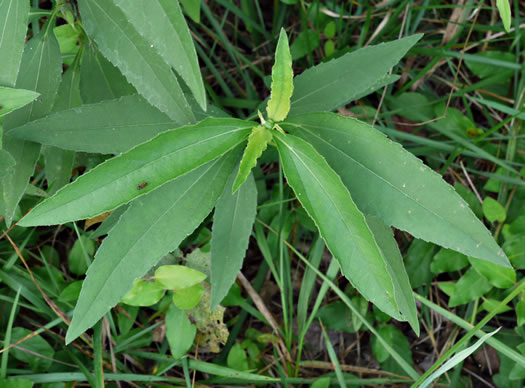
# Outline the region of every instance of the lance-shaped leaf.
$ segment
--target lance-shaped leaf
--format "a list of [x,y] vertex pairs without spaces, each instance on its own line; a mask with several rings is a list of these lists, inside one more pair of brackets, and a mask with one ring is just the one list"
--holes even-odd
[[286,118],[290,109],[290,99],[292,95],[294,86],[293,81],[292,59],[289,48],[287,35],[284,29],[281,29],[280,35],[275,54],[275,62],[272,68],[272,74],[271,95],[267,107],[267,113],[269,118],[274,121],[281,121]]
[[134,146],[144,142],[167,130],[176,128],[180,126],[166,115],[150,105],[145,99],[138,95],[133,95],[114,100],[108,100],[71,109],[66,110],[49,115],[42,119],[33,121],[11,131],[10,136],[71,150],[96,153],[116,154],[127,151]]
[[[45,146],[42,151],[45,161],[46,177],[49,189],[49,194],[54,194],[59,189],[69,183],[75,157],[75,152],[58,148],[53,146]],[[66,71],[63,75],[53,108],[54,112],[60,111],[82,105],[79,88],[80,74],[80,59],[78,53],[73,63]],[[13,129],[10,133],[14,133]]]
[[209,118],[197,124],[162,133],[153,139],[99,165],[59,191],[53,196],[40,204],[21,220],[20,225],[25,226],[60,224],[71,221],[93,217],[116,208],[159,187],[164,184],[214,159],[235,147],[246,139],[254,123],[235,119],[213,119]]
[[196,52],[191,35],[182,12],[178,1],[166,0],[150,0],[145,7],[143,0],[115,0],[116,5],[121,8],[139,33],[155,48],[157,52],[181,77],[190,89],[201,108],[206,110],[206,96]]
[[408,321],[417,336],[419,336],[419,323],[417,314],[417,310],[408,276],[404,266],[402,257],[397,243],[395,239],[391,228],[385,225],[382,221],[375,217],[369,216],[365,218],[374,235],[376,241],[381,250],[386,261],[388,271],[393,281],[394,289],[394,296],[400,312]]
[[0,86],[15,86],[24,49],[30,4],[28,1],[12,0],[4,0],[0,2],[0,58],[2,58],[2,64],[0,74]]
[[338,175],[330,167],[323,157],[307,142],[295,136],[276,133],[274,135],[286,178],[301,203],[315,223],[328,248],[340,264],[342,272],[365,298],[377,305],[380,309],[399,320],[407,320],[399,312],[395,299],[393,282],[385,260],[363,215],[355,205],[350,194]]
[[294,95],[292,96],[290,116],[310,112],[331,111],[349,102],[372,92],[381,84],[386,82],[386,79],[382,81],[389,71],[423,35],[419,34],[390,42],[362,48],[325,63],[320,64],[305,71],[294,79]]
[[39,93],[30,90],[9,88],[0,86],[0,117],[2,117],[9,113],[26,105],[35,100],[39,95]]
[[73,319],[66,336],[67,344],[72,341],[93,325],[117,303],[132,288],[134,280],[141,277],[165,255],[176,249],[185,237],[192,233],[195,229],[210,212],[221,193],[238,157],[237,153],[231,152],[199,168],[186,175],[167,184],[155,191],[134,201],[120,219],[116,226],[111,230],[99,249],[92,264],[89,268],[74,312]]
[[245,181],[253,168],[256,164],[258,159],[266,149],[268,143],[272,138],[271,131],[263,126],[254,127],[248,139],[248,144],[244,151],[243,157],[239,166],[239,170],[232,187],[233,192],[234,194]]
[[194,116],[173,72],[170,66],[166,64],[162,58],[151,44],[138,33],[120,8],[115,5],[112,0],[80,0],[79,5],[84,27],[88,33],[96,42],[100,51],[115,65],[119,68],[126,77],[149,102],[178,122],[184,124],[194,122]]
[[20,67],[20,72],[16,84],[16,88],[30,90],[40,93],[40,97],[35,101],[13,112],[5,118],[4,127],[6,131],[3,141],[4,148],[13,158],[16,164],[2,178],[1,186],[5,208],[5,216],[7,224],[11,222],[19,202],[26,189],[40,153],[40,145],[11,137],[7,135],[10,129],[21,125],[29,121],[42,117],[51,110],[57,91],[62,70],[62,62],[58,43],[52,31],[53,20],[50,20],[39,33],[28,42],[24,51]]
[[256,214],[257,200],[257,191],[253,175],[249,173],[248,180],[232,195],[232,186],[235,175],[235,169],[216,205],[213,222],[211,245],[211,311],[219,304],[226,295],[234,282],[242,266]]
[[84,104],[91,104],[106,100],[110,100],[129,95],[138,93],[133,86],[128,83],[126,79],[117,67],[113,66],[100,52],[96,50],[96,45],[93,41],[85,40],[82,56],[80,83],[80,92],[82,100]]
[[491,234],[472,212],[465,201],[436,173],[426,166],[417,158],[371,126],[357,120],[330,113],[304,114],[293,118],[282,124],[283,129],[308,141],[324,156],[330,165],[341,177],[358,206],[365,214],[376,216],[386,224],[407,231],[417,238],[432,242],[470,256],[486,260],[505,266],[510,266],[508,259],[494,240]]

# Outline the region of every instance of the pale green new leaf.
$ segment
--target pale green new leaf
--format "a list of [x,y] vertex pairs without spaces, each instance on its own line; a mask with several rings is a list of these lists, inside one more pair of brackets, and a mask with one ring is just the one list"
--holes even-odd
[[472,212],[465,201],[437,174],[398,144],[393,142],[374,128],[358,120],[330,113],[304,114],[291,118],[281,125],[283,129],[310,142],[326,159],[330,165],[341,177],[357,205],[365,214],[376,216],[386,224],[409,232],[415,237],[441,245],[467,255],[490,261],[503,266],[510,266],[507,258],[490,233]]
[[4,123],[4,129],[3,148],[12,156],[16,163],[2,179],[1,186],[5,210],[6,223],[10,225],[19,202],[26,189],[40,153],[40,145],[11,137],[7,135],[11,129],[46,115],[51,109],[59,86],[62,69],[62,62],[58,44],[53,34],[51,24],[55,22],[51,19],[39,33],[30,40],[25,47],[20,66],[20,72],[15,88],[35,91],[41,95],[36,100],[6,116]]
[[331,111],[351,101],[370,93],[376,89],[378,84],[386,82],[384,78],[390,70],[423,35],[419,34],[394,41],[373,46],[369,46],[344,55],[339,58],[320,64],[305,71],[294,79],[294,89],[289,116],[312,112]]
[[284,29],[281,29],[280,35],[275,54],[275,62],[272,68],[272,74],[271,95],[267,107],[267,112],[269,119],[277,122],[285,119],[290,111],[290,99],[292,95],[294,87],[293,79],[292,60],[289,48],[287,35]]
[[256,164],[258,159],[266,149],[268,143],[272,138],[271,131],[263,126],[258,126],[253,129],[248,139],[248,143],[244,151],[243,157],[239,166],[239,170],[232,187],[233,192],[234,194],[245,181],[253,168]]
[[210,118],[196,124],[161,133],[155,138],[101,164],[59,191],[52,197],[41,203],[20,221],[19,225],[24,226],[61,224],[71,221],[93,217],[116,208],[163,185],[168,182],[218,157],[241,143],[247,138],[254,123],[242,120]]
[[403,264],[403,258],[400,253],[398,245],[395,239],[391,228],[387,226],[376,217],[368,216],[366,221],[374,235],[376,241],[382,252],[386,262],[388,271],[393,282],[394,290],[394,297],[400,312],[410,324],[417,336],[419,336],[419,323],[417,314],[417,310],[408,276],[405,268]]
[[496,0],[496,5],[503,23],[506,32],[510,32],[511,20],[511,8],[509,2],[509,0]]
[[342,272],[365,298],[377,305],[380,309],[399,320],[405,320],[399,312],[395,300],[394,286],[385,260],[363,215],[355,205],[350,194],[338,175],[330,167],[324,158],[307,142],[297,137],[276,132],[274,136],[286,178],[299,200],[315,223],[328,248],[340,264]]
[[24,49],[28,21],[28,17],[30,5],[29,1],[11,0],[2,0],[0,3],[0,56],[2,64],[0,74],[0,86],[7,86],[11,87],[15,85]]
[[257,200],[257,190],[253,176],[249,174],[245,183],[233,195],[231,188],[235,174],[234,170],[221,196],[217,202],[214,214],[211,244],[211,311],[219,304],[226,295],[234,282],[242,266],[256,214]]
[[108,100],[55,113],[12,130],[10,136],[71,150],[96,153],[115,154],[127,151],[131,148],[146,141],[167,130],[180,127],[166,115],[150,105],[145,99],[138,95],[133,95],[114,100]]
[[84,28],[97,44],[100,51],[114,64],[119,68],[126,77],[149,102],[174,120],[182,124],[194,122],[195,118],[172,70],[164,61],[152,45],[137,32],[121,9],[116,6],[112,0],[79,0],[79,6]]
[[68,343],[72,341],[93,325],[116,304],[131,287],[135,279],[141,277],[165,255],[176,249],[179,245],[202,221],[211,211],[222,191],[238,156],[236,152],[230,152],[222,157],[199,168],[165,185],[146,196],[136,199],[122,216],[116,226],[112,228],[96,254],[95,259],[88,270],[66,339]]
[[9,88],[0,86],[0,117],[2,117],[9,113],[26,105],[35,100],[39,95],[39,93],[30,90]]
[[155,280],[162,288],[170,290],[179,290],[193,286],[201,282],[206,278],[205,274],[201,272],[183,265],[164,265],[155,270]]
[[146,281],[142,279],[136,279],[133,284],[133,286],[122,298],[122,302],[129,305],[134,306],[151,306],[157,303],[163,296],[165,291],[159,285],[154,282]]
[[142,36],[155,48],[157,52],[181,77],[190,89],[201,108],[206,111],[206,96],[196,52],[191,35],[179,5],[178,1],[168,0],[149,0],[146,7],[143,0],[115,0],[115,4],[123,10],[128,19]]

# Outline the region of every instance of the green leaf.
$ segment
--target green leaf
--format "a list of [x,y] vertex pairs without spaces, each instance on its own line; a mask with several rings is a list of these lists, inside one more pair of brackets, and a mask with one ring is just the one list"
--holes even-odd
[[365,298],[375,304],[382,310],[399,320],[406,320],[400,314],[394,298],[394,286],[385,260],[363,215],[355,205],[349,193],[340,178],[310,144],[297,137],[276,132],[274,136],[286,178],[301,203],[315,223],[327,246],[340,264],[342,272]]
[[82,285],[82,281],[80,279],[79,281],[75,281],[70,283],[66,286],[58,296],[58,300],[65,303],[69,302],[73,302],[77,300],[78,300]]
[[181,265],[165,265],[158,268],[155,272],[155,280],[162,288],[170,290],[181,290],[195,285],[203,281],[206,277],[206,275],[194,269]]
[[290,111],[290,98],[292,95],[294,87],[293,80],[292,60],[288,44],[288,39],[284,28],[282,28],[276,50],[275,57],[275,62],[272,68],[272,75],[271,96],[267,106],[267,112],[269,119],[277,122],[285,119]]
[[307,55],[312,52],[320,46],[320,35],[318,31],[308,29],[300,32],[293,42],[290,48],[291,55],[294,61],[299,59]]
[[10,135],[42,144],[51,145],[65,149],[85,152],[109,154],[116,154],[127,151],[133,147],[146,141],[167,130],[179,127],[180,126],[163,113],[150,105],[145,99],[138,95],[133,95],[114,100],[108,100],[51,114],[42,119],[33,121],[11,131]]
[[193,20],[197,23],[200,23],[200,0],[179,0],[180,2],[183,6],[186,12],[190,17]]
[[510,311],[512,311],[512,308],[507,305],[501,305],[501,301],[496,299],[486,298],[482,304],[481,303],[480,309],[486,311],[490,313],[494,312],[497,314],[501,314]]
[[80,92],[83,103],[88,104],[96,103],[105,100],[116,99],[120,97],[138,93],[133,86],[129,84],[118,68],[112,65],[100,52],[95,49],[95,44],[90,41],[86,41],[82,55],[80,85]]
[[373,91],[377,83],[387,76],[387,73],[423,35],[417,34],[391,42],[363,48],[328,62],[320,64],[305,71],[294,79],[294,94],[292,98],[289,116],[310,112],[331,111]]
[[222,194],[217,202],[214,214],[211,244],[211,307],[212,311],[226,295],[234,282],[242,266],[256,214],[257,198],[257,191],[253,174],[249,175],[246,181],[234,195],[231,189],[235,172],[235,168]]
[[268,143],[272,138],[272,132],[263,126],[258,126],[253,128],[248,139],[248,143],[244,151],[243,157],[239,166],[239,170],[232,188],[232,192],[235,193],[246,180],[251,171],[256,164],[258,159],[266,149]]
[[235,119],[209,119],[191,126],[187,126],[162,133],[153,139],[134,148],[128,152],[102,163],[59,191],[56,195],[43,202],[33,209],[18,225],[25,226],[61,224],[80,219],[90,218],[116,208],[159,187],[172,180],[220,156],[244,141],[254,123]]
[[419,335],[419,323],[417,314],[417,310],[414,299],[412,295],[412,290],[407,273],[403,264],[403,260],[397,243],[395,239],[391,228],[387,226],[378,219],[374,217],[368,216],[366,221],[371,230],[378,245],[381,250],[386,261],[388,270],[394,286],[394,294],[395,300],[400,312],[410,324],[416,334]]
[[485,277],[493,286],[500,288],[506,289],[513,286],[516,281],[516,273],[514,269],[510,268],[502,267],[492,263],[482,260],[470,257],[468,259],[470,263],[478,273]]
[[134,280],[141,277],[164,256],[175,249],[202,221],[209,214],[223,190],[238,154],[232,152],[161,187],[150,194],[134,200],[117,224],[112,228],[99,249],[92,264],[89,268],[66,338],[69,343],[98,321],[111,308],[118,303],[120,299],[131,287]]
[[178,290],[173,293],[173,303],[180,309],[184,310],[188,310],[193,308],[199,303],[204,292],[204,287],[199,284],[194,285],[194,286]]
[[486,197],[483,201],[482,207],[484,216],[488,221],[493,222],[497,221],[501,222],[505,221],[506,217],[506,211],[504,207],[497,201],[491,197]]
[[125,14],[110,0],[80,0],[79,5],[84,27],[89,35],[97,42],[99,50],[114,64],[118,67],[126,77],[149,102],[174,120],[182,124],[188,124],[196,120],[174,74],[152,45],[137,32],[134,27],[127,19]]
[[164,294],[164,290],[155,282],[149,282],[142,279],[136,279],[133,284],[132,289],[125,294],[121,300],[125,304],[133,306],[151,306],[159,302]]
[[432,273],[437,274],[448,272],[453,272],[458,271],[468,266],[469,262],[467,256],[450,249],[441,248],[439,252],[435,255],[431,264],[431,269]]
[[9,113],[26,105],[35,100],[39,95],[39,93],[29,90],[20,89],[16,89],[5,87],[0,86],[0,117],[2,117]]
[[508,33],[510,32],[511,18],[511,10],[509,2],[509,0],[496,0],[496,5],[503,23],[506,32]]
[[5,0],[0,2],[0,29],[1,33],[0,44],[0,58],[2,58],[2,68],[0,72],[0,86],[6,86],[11,87],[15,85],[19,71],[25,43],[30,5],[29,1],[11,0]]
[[[52,195],[70,181],[75,156],[75,152],[65,150],[55,147],[45,146],[43,152],[45,163],[46,177],[50,194]],[[52,110],[55,112],[80,106],[82,102],[80,95],[80,62],[78,57],[63,75],[54,105]],[[14,130],[10,132],[14,134]]]
[[96,244],[95,246],[95,241],[85,236],[80,236],[80,238],[76,240],[72,248],[68,257],[68,261],[70,272],[76,275],[84,275],[89,265],[91,258],[95,252]]
[[201,109],[206,110],[206,96],[197,56],[191,35],[177,0],[149,0],[146,8],[141,0],[115,0],[115,4],[122,9],[131,23],[137,30],[155,49],[165,62],[173,68],[185,82],[193,94]]
[[227,365],[228,367],[236,370],[243,371],[249,370],[249,361],[245,351],[240,344],[237,343],[233,345],[228,354],[227,361]]
[[[42,371],[47,371],[52,364],[52,360],[55,353],[52,347],[45,339],[40,336],[32,336],[15,347],[10,350],[10,354],[16,359],[23,362],[28,363],[33,372]],[[16,343],[32,333],[30,330],[20,327],[16,327],[12,329],[11,343]]]
[[483,224],[472,212],[465,201],[437,174],[406,150],[369,125],[351,118],[347,118],[331,113],[304,114],[287,120],[281,127],[287,131],[308,141],[325,157],[332,168],[339,174],[351,193],[357,205],[365,214],[376,216],[386,224],[407,231],[417,238],[432,242],[470,256],[480,258],[506,267],[510,266],[508,259]]
[[492,288],[492,286],[485,277],[481,276],[474,268],[470,268],[457,282],[449,301],[449,307],[455,307],[469,302],[482,296]]
[[183,357],[188,352],[192,345],[196,334],[196,327],[189,320],[185,312],[172,305],[169,309],[166,315],[166,337],[168,341],[172,355],[176,359]]
[[[35,101],[13,112],[5,118],[4,125],[7,134],[10,129],[45,115],[51,110],[59,84],[62,70],[62,63],[58,44],[52,32],[51,25],[55,21],[49,20],[42,30],[27,43],[22,58],[19,76],[16,83],[16,88],[30,90],[40,93],[40,97]],[[1,184],[5,209],[5,216],[6,224],[10,226],[19,202],[26,189],[40,153],[40,145],[4,135],[3,147],[13,158],[17,164],[2,178]]]
[[[392,325],[386,325],[379,328],[378,331],[382,338],[393,348],[401,354],[405,360],[410,361],[412,358],[412,353],[410,349],[410,344],[405,336],[399,329]],[[378,362],[382,364],[390,358],[391,358],[390,352],[384,346],[380,341],[378,341],[376,335],[371,338],[372,351]]]

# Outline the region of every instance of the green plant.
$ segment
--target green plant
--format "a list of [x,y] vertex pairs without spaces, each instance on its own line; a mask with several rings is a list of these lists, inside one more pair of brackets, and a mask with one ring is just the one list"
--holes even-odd
[[[16,219],[20,198],[26,190],[42,145],[61,148],[63,160],[71,157],[70,152],[116,154],[42,202],[17,223],[21,226],[62,224],[97,216],[108,211],[119,212],[106,227],[109,232],[87,273],[66,340],[70,343],[104,316],[161,257],[176,249],[215,208],[211,244],[211,308],[217,306],[228,292],[241,267],[256,214],[257,198],[256,181],[251,171],[268,145],[279,153],[278,161],[289,185],[338,262],[342,272],[364,297],[394,318],[409,322],[416,333],[420,332],[410,284],[390,226],[410,232],[414,236],[499,266],[510,267],[506,256],[463,199],[435,173],[407,151],[366,123],[329,112],[398,79],[386,74],[419,39],[420,35],[361,49],[314,67],[294,79],[286,34],[281,31],[272,76],[271,97],[266,107],[261,105],[260,122],[231,118],[206,102],[191,36],[176,2],[156,0],[145,10],[135,1],[81,0],[79,4],[82,21],[73,23],[81,33],[82,46],[59,86],[60,50],[53,33],[54,18],[64,5],[59,3],[44,29],[26,45],[16,88],[36,90],[40,99],[5,117],[4,149],[13,159],[2,181],[4,215],[8,224]],[[88,88],[79,105],[77,96],[71,94],[78,82],[100,83],[102,79],[109,79],[104,92]],[[68,103],[51,111],[56,94]],[[170,40],[158,29],[161,25],[169,26]],[[142,17],[160,21],[157,25],[140,23]],[[24,46],[21,40],[13,40],[13,52]],[[46,60],[39,62],[33,60],[37,52]],[[181,86],[172,68],[188,87]],[[181,316],[180,312],[172,309],[169,316]],[[61,181],[47,176],[48,183]],[[41,73],[54,75],[43,80]],[[120,69],[125,78],[104,57]]]

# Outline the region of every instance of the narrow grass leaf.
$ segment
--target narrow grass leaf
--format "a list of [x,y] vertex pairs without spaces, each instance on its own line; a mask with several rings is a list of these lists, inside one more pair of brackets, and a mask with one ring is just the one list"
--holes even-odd
[[2,117],[9,113],[26,105],[30,103],[36,99],[40,95],[37,92],[30,90],[9,88],[0,86],[0,117]]
[[334,367],[338,383],[340,387],[346,388],[346,384],[344,379],[344,375],[342,371],[340,363],[339,363],[337,355],[328,335],[324,327],[322,327],[323,337],[324,335],[325,342],[329,357],[331,362]]
[[385,260],[363,215],[357,207],[341,179],[330,167],[324,158],[307,142],[295,136],[276,133],[274,135],[286,178],[299,200],[315,223],[327,246],[340,264],[342,272],[365,298],[377,305],[383,311],[400,320],[406,320],[399,313],[395,300],[393,284]]
[[3,142],[3,147],[13,158],[16,164],[3,176],[1,184],[5,209],[5,218],[7,225],[10,225],[19,202],[26,189],[40,153],[40,145],[11,137],[6,136],[10,129],[21,125],[29,121],[34,120],[47,114],[51,109],[57,92],[62,70],[62,62],[59,47],[51,28],[54,21],[50,20],[39,33],[27,43],[21,60],[19,76],[16,83],[16,88],[30,90],[40,93],[40,97],[35,101],[13,112],[5,118],[4,125],[5,132]]
[[423,35],[419,34],[394,41],[360,49],[328,62],[320,64],[305,71],[294,79],[294,94],[292,98],[289,116],[310,112],[325,111],[330,111],[348,103],[358,97],[371,93],[383,77],[387,76],[387,73]]
[[6,86],[11,87],[15,85],[21,62],[25,43],[30,5],[29,1],[11,0],[4,0],[0,2],[0,58],[2,58],[2,69],[0,72],[0,86]]
[[110,0],[80,0],[79,5],[83,25],[88,33],[96,42],[100,51],[114,64],[118,67],[137,90],[141,94],[153,105],[181,124],[187,124],[194,121],[194,116],[176,78],[177,77],[151,44],[138,33],[122,11]]
[[281,121],[285,119],[290,109],[290,98],[292,95],[294,87],[293,80],[292,60],[288,43],[288,39],[285,30],[281,29],[280,35],[275,54],[275,61],[272,71],[271,96],[267,106],[267,113],[269,118],[274,121]]
[[325,157],[330,165],[341,177],[358,206],[365,214],[375,216],[387,224],[409,232],[415,237],[441,245],[467,255],[490,261],[497,264],[509,267],[509,261],[490,233],[472,212],[465,201],[437,174],[406,150],[369,125],[351,118],[347,118],[331,113],[307,114],[291,118],[281,125],[283,129],[308,141]]
[[157,52],[164,60],[169,65],[176,71],[185,82],[193,94],[201,109],[206,110],[206,95],[198,61],[192,38],[178,1],[166,0],[150,0],[145,7],[142,0],[115,0],[115,4],[123,10],[128,19],[142,36],[155,48]]
[[232,195],[232,186],[235,175],[235,168],[224,190],[217,203],[214,215],[211,244],[211,310],[213,311],[226,295],[234,282],[241,268],[249,242],[256,214],[257,198],[257,188],[252,174],[249,175],[245,183]]
[[13,129],[9,134],[18,138],[75,151],[108,154],[116,154],[127,151],[137,145],[151,139],[163,131],[176,128],[181,125],[171,120],[168,116],[152,106],[142,97],[138,95],[132,95],[113,100],[108,100],[93,104],[85,105],[55,113]]
[[93,217],[116,208],[159,187],[172,180],[218,157],[243,142],[248,136],[254,123],[235,119],[215,119],[209,118],[197,124],[162,133],[153,139],[99,165],[59,191],[52,197],[41,203],[22,219],[19,225],[24,226],[62,224],[71,221]]
[[258,126],[253,129],[248,139],[248,143],[244,151],[243,157],[239,166],[239,170],[232,187],[232,192],[235,193],[239,188],[245,182],[251,171],[256,164],[258,159],[266,149],[268,143],[272,138],[272,132],[263,126]]
[[130,289],[135,279],[141,277],[166,254],[174,250],[202,221],[209,214],[222,191],[231,172],[238,154],[231,152],[222,157],[199,168],[182,177],[167,184],[155,191],[134,201],[111,230],[99,249],[92,264],[89,268],[66,338],[66,342],[71,342],[94,324],[115,305]]
[[499,328],[491,332],[486,334],[481,337],[476,343],[469,347],[457,353],[446,362],[437,370],[425,380],[423,382],[420,386],[420,388],[425,388],[429,386],[434,381],[439,377],[456,366],[472,354],[489,338],[496,334],[500,330]]

